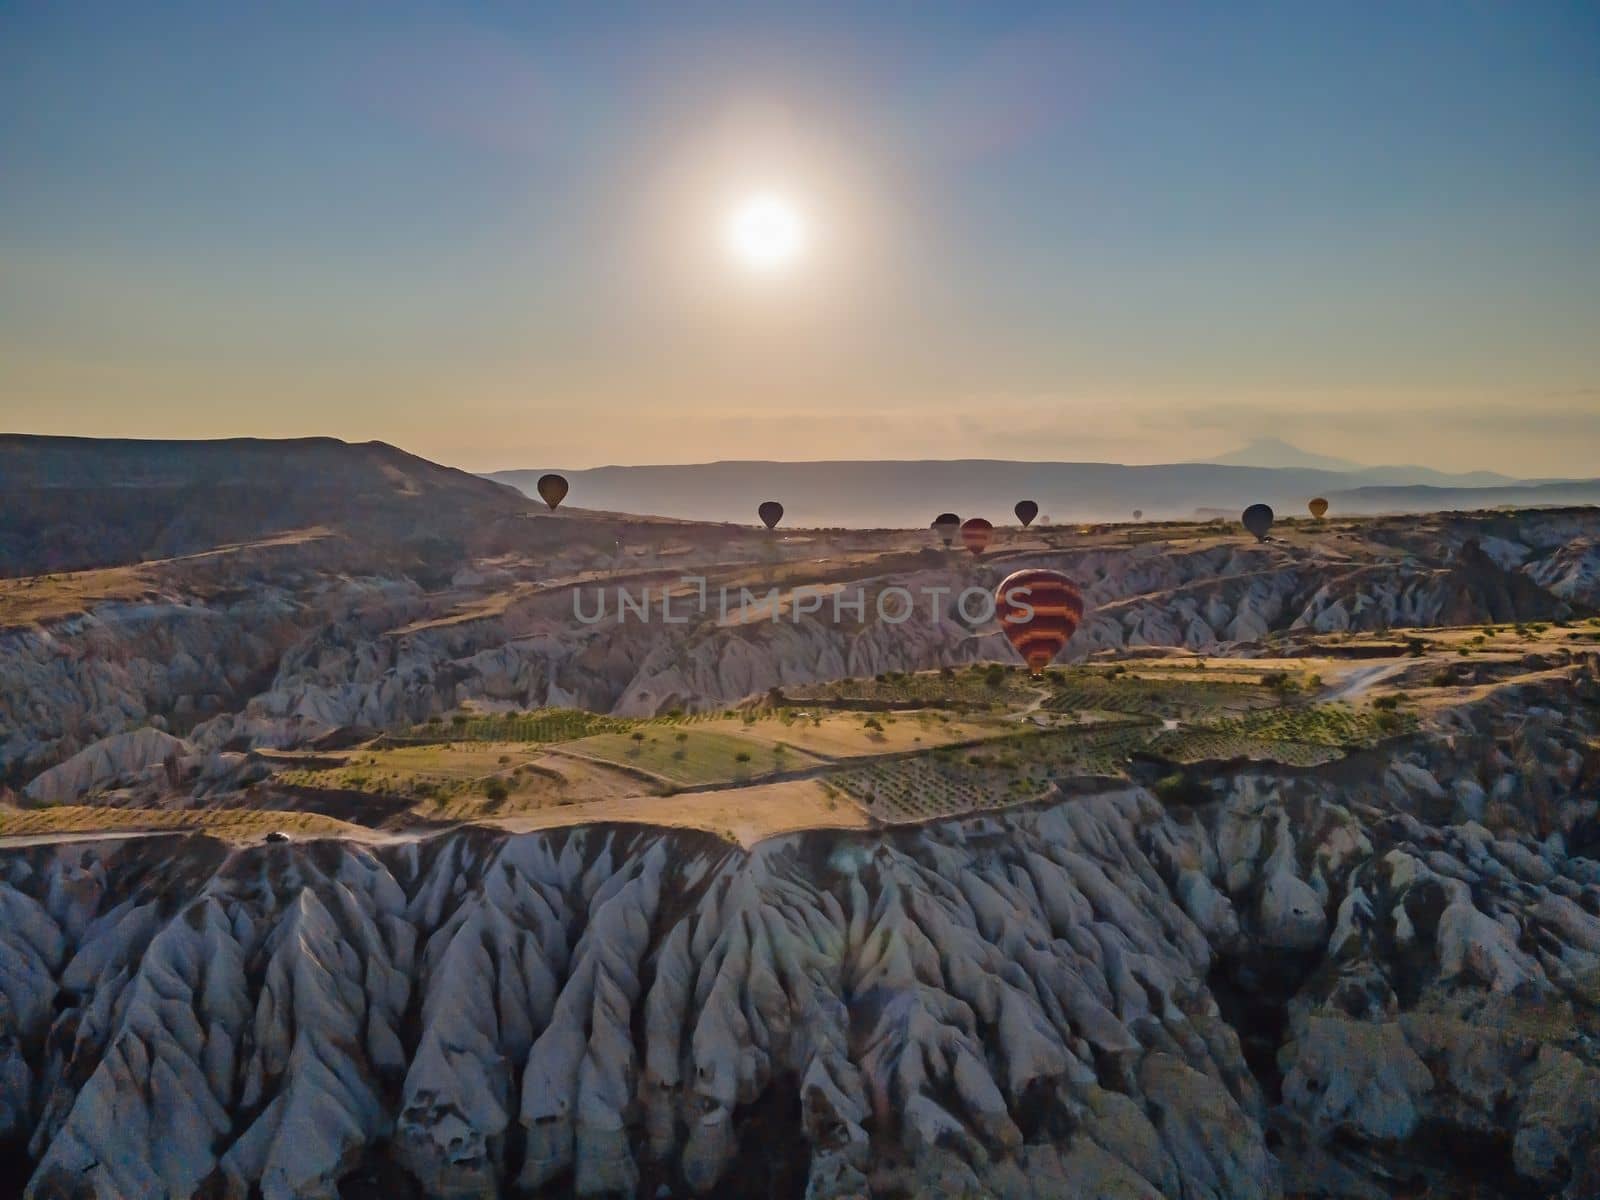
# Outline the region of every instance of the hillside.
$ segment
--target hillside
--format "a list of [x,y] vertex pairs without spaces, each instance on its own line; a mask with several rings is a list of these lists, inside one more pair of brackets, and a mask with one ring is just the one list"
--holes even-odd
[[491,522],[526,511],[529,506],[519,493],[468,473],[437,465],[380,442],[351,444],[328,438],[279,440],[153,441],[0,435],[0,576],[112,566],[184,555],[314,527],[345,535],[368,551],[478,536]]

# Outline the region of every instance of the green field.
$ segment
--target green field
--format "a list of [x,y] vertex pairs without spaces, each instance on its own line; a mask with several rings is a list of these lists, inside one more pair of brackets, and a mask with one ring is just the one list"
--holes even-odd
[[783,744],[699,727],[651,724],[626,733],[602,733],[565,745],[562,751],[642,771],[684,787],[750,780],[776,773],[802,770],[822,764],[819,758]]

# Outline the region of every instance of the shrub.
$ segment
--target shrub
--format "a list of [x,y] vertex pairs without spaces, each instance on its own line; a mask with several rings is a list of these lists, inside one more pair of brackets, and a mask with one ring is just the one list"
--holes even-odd
[[635,730],[630,736],[635,743],[642,743],[645,739],[646,735],[642,730]]
[[751,754],[747,751],[739,751],[735,756],[735,761],[741,764],[745,764],[751,762]]
[[489,800],[499,802],[507,799],[509,792],[504,780],[493,778],[485,782],[484,793]]
[[675,740],[680,743],[685,743],[688,739],[688,732],[680,731],[675,734]]
[[1404,722],[1398,714],[1392,711],[1384,711],[1377,714],[1374,723],[1380,734],[1389,735],[1400,732],[1404,727]]
[[999,689],[1004,683],[1008,672],[1003,664],[991,664],[984,673],[984,683],[990,688]]

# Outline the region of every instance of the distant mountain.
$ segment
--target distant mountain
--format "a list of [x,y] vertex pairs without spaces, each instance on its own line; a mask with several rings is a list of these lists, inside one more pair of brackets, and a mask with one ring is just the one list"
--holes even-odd
[[1424,512],[1514,507],[1543,507],[1600,504],[1600,479],[1519,484],[1491,487],[1371,486],[1329,494],[1330,503],[1343,512]]
[[1306,469],[1348,473],[1356,485],[1389,486],[1424,485],[1443,487],[1485,487],[1546,481],[1523,480],[1488,471],[1451,473],[1414,465],[1402,465],[1369,467],[1349,460],[1307,452],[1280,438],[1259,438],[1234,451],[1204,461],[1212,464],[1279,469]]
[[1257,439],[1229,453],[1199,461],[1215,465],[1241,466],[1275,469],[1294,468],[1346,472],[1364,470],[1363,466],[1353,461],[1307,452],[1281,439],[1268,437]]
[[[1549,493],[1531,485],[1513,485],[1506,494],[1548,496],[1537,500],[1505,500],[1497,488],[1474,504],[1470,488],[1435,489],[1406,480],[1394,487],[1386,469],[1345,472],[1311,469],[1274,469],[1196,463],[1137,466],[1113,464],[958,460],[928,461],[721,462],[695,465],[619,466],[563,471],[570,483],[569,506],[618,512],[647,513],[693,520],[755,523],[757,504],[771,497],[784,503],[786,526],[922,527],[943,510],[1012,524],[1012,505],[1021,498],[1034,499],[1055,522],[1128,520],[1137,508],[1149,519],[1191,517],[1201,508],[1236,514],[1251,502],[1263,501],[1285,513],[1301,513],[1312,496],[1329,497],[1337,512],[1426,511],[1442,507],[1493,507],[1511,503],[1586,503],[1600,500],[1600,484],[1589,482],[1551,484]],[[535,480],[548,468],[498,472],[491,477],[532,493]]]
[[188,440],[99,439],[0,434],[0,575],[114,565],[185,554],[319,525],[373,548],[429,545],[436,554],[441,543],[466,543],[498,518],[525,512],[530,505],[517,491],[463,471],[429,462],[379,441],[352,445],[333,438]]

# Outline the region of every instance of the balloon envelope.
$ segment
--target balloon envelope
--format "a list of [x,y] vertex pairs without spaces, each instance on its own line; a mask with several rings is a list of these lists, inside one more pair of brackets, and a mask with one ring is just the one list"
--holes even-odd
[[993,525],[984,518],[970,518],[959,527],[963,543],[967,550],[975,556],[980,555],[988,545],[992,537]]
[[957,514],[947,512],[939,514],[930,525],[942,539],[947,549],[951,546],[960,528],[961,520]]
[[568,493],[569,487],[567,480],[559,474],[551,473],[540,476],[535,489],[551,510],[555,510]]
[[1246,529],[1260,541],[1264,540],[1274,521],[1274,511],[1266,504],[1256,503],[1245,509],[1242,515],[1242,522]]
[[768,530],[773,529],[783,517],[784,509],[780,502],[769,500],[761,503],[758,508],[758,515]]
[[1142,519],[1144,513],[1139,509],[1132,510],[1133,519],[1137,521]]
[[996,591],[996,612],[1006,636],[1036,677],[1069,642],[1082,620],[1084,604],[1080,590],[1068,577],[1058,572],[1042,569],[1025,569],[1009,575]]
[[1308,505],[1308,509],[1314,518],[1321,519],[1328,510],[1329,504],[1326,499],[1318,497],[1311,500]]
[[1029,526],[1038,514],[1039,508],[1036,502],[1029,500],[1020,500],[1014,507],[1014,512],[1024,529]]

